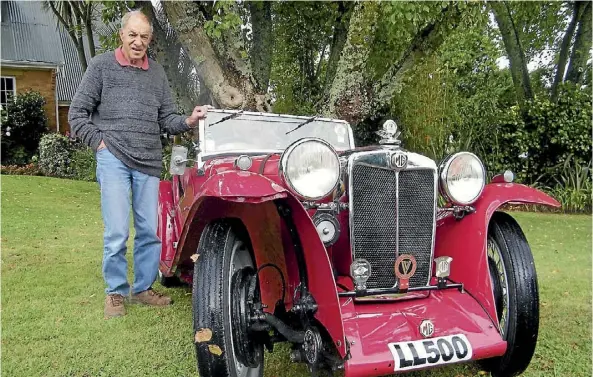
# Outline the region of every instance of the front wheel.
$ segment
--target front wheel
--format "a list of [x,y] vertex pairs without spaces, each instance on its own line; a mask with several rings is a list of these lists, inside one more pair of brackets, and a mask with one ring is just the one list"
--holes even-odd
[[192,291],[192,298],[195,344],[198,370],[201,377],[263,377],[263,347],[249,339],[248,326],[249,321],[247,303],[249,284],[255,272],[254,263],[247,234],[240,225],[224,220],[218,220],[207,225],[201,237],[197,252],[199,257],[195,264]]
[[537,279],[534,260],[528,243],[519,225],[509,214],[498,212],[493,215],[488,231],[487,252],[500,333],[502,337],[507,343],[507,350],[503,356],[485,361],[485,365],[492,373],[492,377],[508,377],[515,376],[523,372],[528,366],[533,356],[537,342],[539,323],[539,296]]

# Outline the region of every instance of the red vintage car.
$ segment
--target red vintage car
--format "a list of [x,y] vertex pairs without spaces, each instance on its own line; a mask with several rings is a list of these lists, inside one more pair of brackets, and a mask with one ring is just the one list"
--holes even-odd
[[515,219],[498,209],[506,203],[532,203],[557,207],[560,203],[538,190],[514,183],[511,171],[496,176],[487,183],[483,164],[473,153],[461,152],[448,156],[438,165],[431,159],[402,148],[396,124],[391,120],[384,123],[380,145],[356,149],[350,124],[340,120],[234,111],[211,110],[199,127],[192,149],[176,145],[171,156],[172,180],[160,181],[159,234],[162,241],[160,280],[166,286],[179,280],[191,284],[196,357],[200,376],[262,376],[264,367],[264,349],[272,351],[276,342],[291,343],[291,361],[306,363],[313,374],[327,370],[350,377],[388,375],[456,363],[479,360],[495,376],[513,376],[525,370],[533,355],[538,335],[539,303],[535,265],[527,240]]

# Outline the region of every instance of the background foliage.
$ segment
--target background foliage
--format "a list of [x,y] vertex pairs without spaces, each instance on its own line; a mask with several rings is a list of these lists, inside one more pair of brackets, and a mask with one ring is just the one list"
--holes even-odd
[[[591,4],[587,2],[552,1],[528,2],[399,1],[395,2],[287,2],[215,2],[105,1],[94,8],[95,20],[102,25],[95,30],[101,42],[100,51],[118,46],[117,32],[119,19],[127,10],[140,9],[150,18],[155,28],[149,55],[164,66],[179,107],[185,111],[195,104],[211,104],[217,107],[336,117],[351,122],[358,145],[377,143],[376,131],[386,119],[395,119],[402,130],[405,147],[438,160],[454,151],[470,150],[483,159],[490,176],[509,168],[516,173],[518,181],[552,191],[562,198],[573,198],[566,208],[576,208],[576,197],[585,207],[590,203],[591,125]],[[167,176],[167,154],[165,150],[163,177]],[[579,184],[569,176],[578,171]]]
[[1,142],[2,158],[3,164],[25,164],[30,162],[31,158],[36,154],[41,136],[47,132],[47,118],[44,108],[46,101],[39,92],[31,91],[26,91],[12,98],[2,110],[1,133]]

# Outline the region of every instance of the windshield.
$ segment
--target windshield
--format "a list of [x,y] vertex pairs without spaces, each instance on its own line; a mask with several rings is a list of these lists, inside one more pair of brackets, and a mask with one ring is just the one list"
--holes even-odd
[[241,113],[235,117],[216,123],[234,113],[212,110],[208,112],[205,128],[203,143],[203,154],[210,154],[232,152],[242,152],[281,151],[285,149],[295,141],[305,137],[315,137],[323,139],[332,145],[337,151],[352,149],[349,126],[346,122],[321,118],[313,120],[297,129],[295,128],[310,118],[302,117],[279,116],[275,114]]

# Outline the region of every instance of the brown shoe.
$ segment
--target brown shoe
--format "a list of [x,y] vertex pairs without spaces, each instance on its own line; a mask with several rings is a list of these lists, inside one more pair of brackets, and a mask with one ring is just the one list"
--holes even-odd
[[106,296],[105,301],[104,314],[105,320],[113,317],[123,316],[127,313],[125,311],[124,300],[124,296],[117,294],[110,294]]
[[130,301],[134,303],[149,305],[154,306],[166,306],[172,304],[172,299],[168,296],[163,295],[154,291],[151,287],[149,289],[131,296]]

